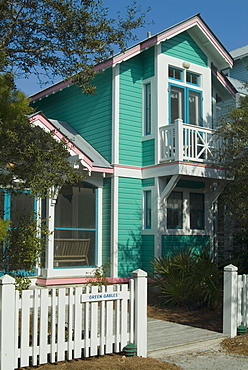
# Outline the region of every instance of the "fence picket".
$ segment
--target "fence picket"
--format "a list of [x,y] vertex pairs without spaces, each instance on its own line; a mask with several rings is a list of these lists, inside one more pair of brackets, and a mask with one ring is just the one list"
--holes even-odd
[[[119,352],[131,339],[136,345],[138,338],[134,330],[134,289],[135,285],[132,278],[128,289],[129,284],[102,286],[99,292],[99,286],[88,287],[48,288],[38,288],[22,292],[21,297],[14,289],[14,280],[9,277],[2,279],[2,289],[0,283],[0,292],[3,298],[1,304],[6,305],[7,298],[12,293],[13,309],[11,315],[7,310],[2,308],[2,318],[0,322],[1,328],[10,327],[2,324],[8,321],[5,317],[12,317],[12,334],[8,336],[12,346],[7,348],[3,340],[1,344],[9,357],[1,358],[2,363],[10,365],[7,370],[13,370],[19,367],[40,365],[49,362],[53,362],[81,358],[83,352],[85,357],[115,352]],[[137,269],[138,277],[143,279],[144,275],[140,275]],[[7,334],[5,329],[3,336]]]
[[56,361],[56,348],[57,350],[56,341],[56,313],[57,315],[56,308],[56,300],[57,302],[56,296],[57,292],[56,288],[52,288],[50,291],[51,300],[50,317],[50,360],[52,363]]
[[[105,313],[106,315],[105,305],[105,301],[102,300],[100,303],[100,355],[104,355],[105,351],[105,324],[106,320]],[[104,294],[106,290],[105,286],[102,286],[101,289],[102,296]]]
[[39,301],[40,289],[34,289],[33,292],[33,309],[32,313],[33,317],[32,324],[32,366],[37,366],[38,362],[37,363],[38,349],[38,342],[37,344],[38,336],[38,319]]
[[[88,301],[84,303],[84,331],[83,329],[84,337],[84,355],[85,357],[89,357],[90,344],[89,331],[89,314],[90,306]],[[86,290],[86,294],[89,294],[89,288],[87,285]]]
[[42,364],[47,363],[47,346],[48,326],[48,290],[46,289],[41,289],[40,306],[40,315],[39,336],[39,364]]
[[[115,302],[115,343],[114,348],[115,352],[119,352],[120,350],[120,301],[118,298]],[[116,291],[119,297],[120,289],[120,285],[117,285],[116,290]]]
[[82,342],[82,313],[83,303],[81,303],[80,299],[82,292],[82,288],[76,286],[75,291],[75,300],[74,321],[74,358],[79,358],[81,357],[82,347],[84,347],[83,343]]
[[[112,353],[113,351],[113,302],[111,301],[107,301],[106,304],[106,353]],[[113,286],[111,285],[109,286],[107,286],[106,294],[112,294],[113,292]]]
[[57,355],[57,361],[63,361],[65,358],[65,292],[65,288],[61,288],[59,289],[58,290],[58,309],[57,330],[58,335],[57,342],[58,346]]

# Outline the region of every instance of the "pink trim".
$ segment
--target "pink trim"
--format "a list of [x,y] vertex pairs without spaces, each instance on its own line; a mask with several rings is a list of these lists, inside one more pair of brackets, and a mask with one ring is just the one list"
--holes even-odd
[[[224,49],[212,33],[198,16],[197,16],[179,25],[174,27],[170,30],[166,31],[162,34],[157,36],[154,36],[146,40],[126,51],[106,61],[95,66],[93,70],[97,71],[101,70],[120,62],[138,53],[142,50],[158,42],[164,41],[167,38],[174,36],[180,32],[192,27],[193,25],[197,25],[202,31],[209,39],[219,52],[230,65],[231,67],[233,64],[233,60]],[[38,99],[62,89],[71,84],[71,80],[66,80],[68,81],[63,81],[51,87],[36,94],[31,97],[31,101],[34,101]]]
[[87,156],[73,144],[46,118],[40,113],[38,113],[30,118],[30,121],[31,123],[36,121],[39,120],[48,130],[53,132],[58,139],[63,140],[66,144],[75,154],[82,155],[84,156],[83,161],[91,167],[92,167],[92,160]]
[[92,171],[96,172],[105,173],[110,173],[110,174],[114,173],[114,169],[112,168],[98,167],[94,167],[93,165],[92,170]]
[[216,71],[216,75],[219,80],[230,93],[235,97],[236,97],[236,90],[234,90],[230,84],[220,72]]
[[56,92],[60,89],[62,89],[66,87],[72,83],[72,81],[70,80],[63,80],[65,81],[58,82],[58,83],[51,86],[46,89],[41,91],[36,94],[35,94],[30,97],[30,101],[32,102],[44,97],[44,96],[49,95]]
[[187,162],[181,161],[173,161],[175,162],[162,163],[144,167],[140,167],[124,165],[113,165],[114,168],[124,168],[129,169],[144,170],[152,168],[162,167],[167,166],[178,164],[182,164],[187,165],[200,167],[209,168],[219,169],[223,169],[225,168],[217,167],[213,167],[213,166],[200,163]]
[[[90,282],[88,281],[93,279],[92,278],[80,277],[78,278],[52,278],[48,279],[42,278],[37,278],[36,283],[38,285],[48,286],[55,285],[63,285],[80,284],[84,284]],[[132,278],[130,277],[122,277],[118,278],[107,278],[107,282],[111,284],[116,283],[127,283]]]

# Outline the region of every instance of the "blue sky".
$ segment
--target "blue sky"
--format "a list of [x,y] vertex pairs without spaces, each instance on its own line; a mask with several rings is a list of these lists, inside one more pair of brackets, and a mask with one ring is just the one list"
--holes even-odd
[[[147,36],[149,30],[153,35],[199,12],[205,21],[224,46],[230,51],[248,44],[248,0],[159,0],[138,0],[137,2],[141,4],[144,9],[150,6],[151,10],[147,15],[147,20],[155,22],[137,31],[138,40],[144,40]],[[29,95],[33,94],[41,89],[35,77],[31,76],[27,79],[17,80],[17,87]],[[114,17],[117,11],[123,12],[124,9],[132,0],[103,0],[104,4],[109,7],[111,16]]]

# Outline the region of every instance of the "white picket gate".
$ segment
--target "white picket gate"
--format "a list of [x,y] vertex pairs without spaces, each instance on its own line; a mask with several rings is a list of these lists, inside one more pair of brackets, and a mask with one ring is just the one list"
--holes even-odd
[[0,323],[1,327],[0,340],[0,370],[11,370],[21,367],[73,359],[123,351],[123,347],[129,343],[137,344],[137,355],[145,357],[147,353],[147,318],[146,314],[147,296],[147,274],[141,270],[135,270],[129,284],[123,284],[103,286],[56,288],[39,288],[23,291],[21,295],[15,290],[14,279],[7,275],[3,276],[0,280]]
[[224,287],[223,310],[223,333],[228,334],[229,337],[233,337],[237,335],[237,329],[239,325],[248,326],[248,275],[238,275],[238,268],[231,264],[224,268]]

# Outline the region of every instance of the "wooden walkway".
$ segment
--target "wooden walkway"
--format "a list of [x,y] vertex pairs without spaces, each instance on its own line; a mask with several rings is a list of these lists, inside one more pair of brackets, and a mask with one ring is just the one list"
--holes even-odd
[[211,348],[219,344],[227,336],[224,334],[212,331],[175,323],[149,318],[148,319],[148,357],[157,357],[161,354],[170,354],[188,350],[202,350]]

